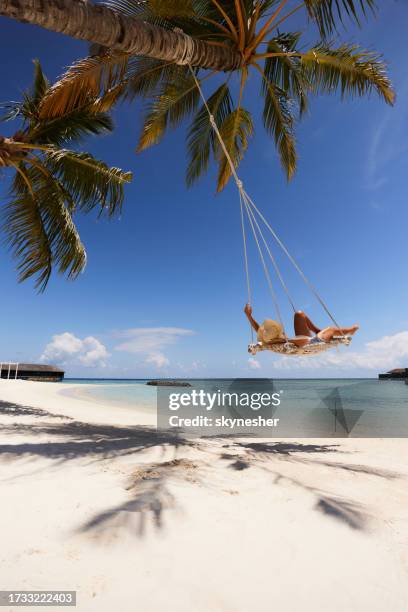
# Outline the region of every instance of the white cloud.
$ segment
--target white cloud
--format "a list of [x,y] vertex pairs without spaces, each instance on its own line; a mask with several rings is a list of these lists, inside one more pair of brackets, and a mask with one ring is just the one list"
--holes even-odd
[[82,353],[79,357],[79,360],[84,366],[91,367],[104,365],[104,360],[108,358],[109,354],[105,346],[98,340],[91,336],[86,338],[82,342]]
[[170,365],[170,362],[168,358],[162,353],[158,352],[159,353],[153,353],[148,356],[145,361],[147,363],[153,363],[156,367],[160,369]]
[[305,369],[354,370],[372,370],[377,372],[391,369],[397,367],[406,367],[408,359],[408,331],[403,331],[391,336],[385,336],[377,340],[366,343],[364,347],[361,351],[353,351],[349,348],[340,349],[327,352],[315,357],[299,358],[286,357],[271,364],[276,369],[282,369],[286,370],[296,368]]
[[187,363],[187,364],[179,362],[177,363],[177,367],[179,368],[182,373],[188,374],[200,372],[206,369],[207,367],[206,363],[203,362],[199,360],[194,360],[190,363]]
[[53,336],[51,342],[47,344],[40,359],[43,362],[50,362],[62,365],[73,364],[77,363],[87,367],[105,367],[105,360],[110,356],[105,346],[93,336],[89,336],[83,339],[77,337],[71,333],[66,332],[61,334]]
[[373,130],[366,158],[366,166],[365,170],[366,178],[366,187],[373,191],[379,190],[387,184],[391,169],[391,164],[395,164],[396,160],[401,159],[407,150],[406,140],[403,135],[407,117],[406,103],[408,90],[406,86],[399,91],[398,100],[398,105],[393,109],[388,108],[384,110],[381,118]]
[[180,338],[193,335],[193,331],[188,329],[172,327],[158,327],[154,328],[136,328],[120,331],[115,334],[117,338],[121,338],[125,340],[115,347],[116,351],[126,352],[134,354],[141,354],[146,356],[145,362],[154,364],[159,369],[170,365],[170,361],[162,350],[168,346],[175,344]]
[[261,365],[259,361],[251,357],[251,358],[248,359],[248,367],[253,370],[260,369],[261,367]]

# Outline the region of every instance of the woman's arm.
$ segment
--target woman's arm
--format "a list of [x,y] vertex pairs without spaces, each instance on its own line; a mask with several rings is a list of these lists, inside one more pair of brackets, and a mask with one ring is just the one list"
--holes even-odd
[[256,322],[252,316],[252,308],[249,303],[245,305],[244,312],[249,320],[251,327],[255,330],[253,331],[258,332],[259,328],[259,324]]

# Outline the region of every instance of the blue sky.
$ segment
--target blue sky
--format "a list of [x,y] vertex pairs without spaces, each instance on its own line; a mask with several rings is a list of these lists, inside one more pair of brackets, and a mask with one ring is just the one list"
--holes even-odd
[[[215,196],[214,169],[193,189],[185,188],[185,128],[168,134],[162,144],[140,155],[134,154],[141,120],[142,103],[120,106],[114,113],[117,128],[112,136],[89,140],[85,146],[98,158],[134,172],[134,181],[127,189],[122,219],[110,222],[98,221],[94,215],[77,220],[88,254],[88,267],[75,283],[54,275],[45,293],[38,296],[30,282],[16,284],[15,264],[2,246],[0,270],[2,296],[1,359],[20,361],[46,360],[63,364],[68,375],[89,377],[212,376],[372,376],[395,365],[408,365],[408,331],[406,264],[408,255],[406,189],[408,150],[408,86],[406,68],[408,7],[402,2],[382,2],[378,18],[370,20],[362,31],[352,28],[338,37],[384,53],[397,93],[397,104],[391,109],[375,98],[342,102],[336,97],[314,98],[308,115],[298,127],[299,171],[289,186],[280,169],[272,141],[264,134],[257,112],[256,133],[240,173],[249,193],[287,244],[343,325],[357,322],[362,326],[351,348],[307,360],[282,359],[266,353],[248,361],[248,326],[242,312],[246,299],[238,198],[232,184],[221,195]],[[87,54],[85,44],[30,26],[1,18],[2,101],[18,99],[21,91],[32,82],[32,58],[39,57],[48,76],[54,80],[70,62]],[[250,249],[254,314],[259,320],[273,316],[272,305],[260,264]],[[330,324],[318,304],[282,259],[284,272],[296,301],[321,327]],[[244,103],[249,109],[259,109],[258,81],[254,79]],[[281,295],[288,330],[291,325],[291,312]],[[0,187],[3,197],[7,190],[7,175],[2,173]],[[2,133],[9,135],[13,126],[2,123]],[[313,43],[312,32],[305,38]]]

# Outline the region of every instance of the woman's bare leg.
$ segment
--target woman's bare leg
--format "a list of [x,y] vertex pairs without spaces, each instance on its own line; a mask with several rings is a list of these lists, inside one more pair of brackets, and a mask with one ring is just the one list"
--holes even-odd
[[321,330],[314,325],[303,311],[297,311],[294,316],[294,330],[296,336],[312,336],[313,333],[319,333]]
[[348,328],[339,328],[329,327],[322,330],[318,333],[318,337],[325,341],[325,342],[329,342],[336,336],[354,335],[359,328],[358,324]]
[[316,326],[309,318],[306,314],[306,317],[309,329],[316,334],[317,334],[322,330]]
[[311,338],[310,340],[310,336],[297,336],[294,338],[290,338],[289,341],[292,345],[293,344],[298,347],[301,348],[309,344],[310,344]]

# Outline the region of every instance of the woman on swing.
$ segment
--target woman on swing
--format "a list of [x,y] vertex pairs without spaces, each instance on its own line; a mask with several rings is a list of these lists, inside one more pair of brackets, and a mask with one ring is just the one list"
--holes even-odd
[[315,326],[303,311],[297,311],[294,316],[294,324],[295,338],[287,338],[280,324],[272,320],[266,320],[260,325],[256,322],[252,316],[252,307],[248,303],[244,310],[251,326],[258,335],[258,340],[264,344],[283,344],[289,342],[300,348],[310,344],[328,343],[332,341],[335,336],[347,336],[354,335],[359,328],[358,324],[348,328],[343,328],[329,327],[321,329]]

